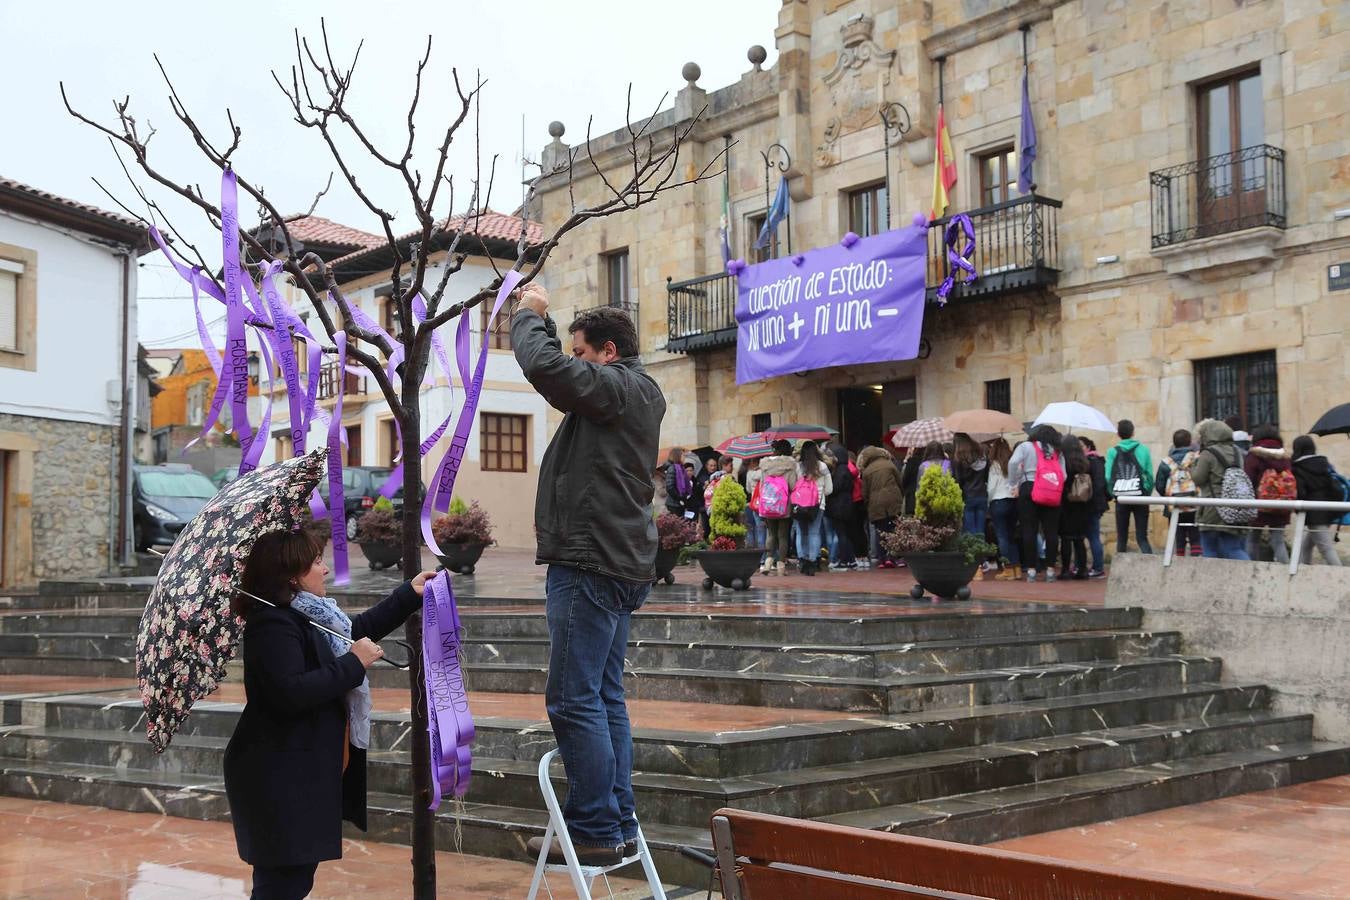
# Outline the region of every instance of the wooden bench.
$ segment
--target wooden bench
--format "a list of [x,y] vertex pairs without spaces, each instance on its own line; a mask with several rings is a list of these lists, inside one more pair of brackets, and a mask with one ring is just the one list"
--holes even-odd
[[901,898],[1010,898],[1014,900],[1106,900],[1112,898],[1148,898],[1152,900],[1251,900],[1279,895],[1254,893],[1217,884],[1136,873],[1001,850],[723,808],[712,816],[711,827],[724,898],[728,900],[895,900]]

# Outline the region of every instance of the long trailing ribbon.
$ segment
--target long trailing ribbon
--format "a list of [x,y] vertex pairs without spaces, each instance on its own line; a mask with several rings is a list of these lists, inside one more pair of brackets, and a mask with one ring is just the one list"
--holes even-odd
[[[333,546],[334,570],[334,581],[336,585],[345,585],[350,582],[342,470],[342,453],[343,431],[341,423],[343,400],[343,392],[338,389],[332,416],[329,422],[327,447],[328,467],[330,532]],[[346,359],[346,333],[339,331],[334,335],[337,351],[337,368],[339,372],[344,370]]]
[[[473,728],[458,655],[462,630],[449,573],[444,570],[428,582],[423,599],[423,643],[433,795],[430,809],[437,810],[444,792],[460,798],[467,792],[471,773]],[[462,313],[456,336],[457,359],[466,394],[451,443],[440,461],[423,503],[421,524],[424,540],[435,555],[442,555],[431,529],[431,514],[447,509],[469,434],[472,428],[486,370],[487,342],[485,333],[472,377],[468,370],[468,342],[469,312]],[[488,321],[493,320],[523,275],[514,270],[505,274]]]
[[[979,276],[971,261],[975,251],[975,235],[972,221],[968,214],[962,213],[952,217],[946,228],[944,241],[950,263],[948,273],[938,289],[936,298],[939,305],[944,305],[955,285],[955,277],[958,269],[966,273],[963,279],[963,284],[970,284]],[[965,239],[965,246],[958,251],[957,245],[963,234]]]
[[252,452],[256,436],[248,420],[248,352],[245,325],[247,313],[242,296],[242,272],[239,253],[237,176],[230,167],[222,171],[221,194],[221,225],[227,330],[225,358],[223,371],[229,375],[229,390],[234,427],[242,452],[238,474],[243,475],[257,467]]

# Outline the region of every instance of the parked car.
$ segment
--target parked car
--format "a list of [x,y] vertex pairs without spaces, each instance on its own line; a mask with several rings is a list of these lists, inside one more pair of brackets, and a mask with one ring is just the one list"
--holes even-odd
[[[357,521],[364,512],[372,507],[392,472],[389,467],[343,466],[343,494],[345,513],[345,529],[348,540],[354,540],[356,536]],[[402,510],[404,494],[402,487],[390,498],[396,509]],[[320,495],[327,504],[329,491],[326,475],[319,487]]]
[[160,465],[138,465],[133,467],[133,525],[136,551],[146,551],[153,545],[171,545],[185,526],[216,492],[217,488],[209,478],[186,464],[164,464]]
[[218,469],[210,476],[210,480],[215,484],[218,489],[238,478],[238,465]]

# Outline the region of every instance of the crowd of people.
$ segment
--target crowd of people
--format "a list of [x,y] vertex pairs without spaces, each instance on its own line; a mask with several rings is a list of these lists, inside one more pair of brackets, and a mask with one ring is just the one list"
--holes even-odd
[[[981,441],[958,432],[952,441],[899,450],[869,445],[854,454],[837,441],[775,441],[768,455],[738,461],[726,455],[703,460],[679,447],[656,472],[656,508],[698,520],[705,535],[712,491],[720,477],[736,477],[751,500],[746,512],[747,546],[765,548],[761,574],[781,574],[793,556],[803,575],[826,570],[894,568],[905,564],[886,555],[879,537],[892,531],[899,516],[914,516],[915,494],[925,470],[939,466],[959,484],[964,503],[963,529],[998,545],[998,559],[985,563],[985,578],[1052,582],[1068,576],[1077,579],[1105,577],[1101,521],[1116,499],[1129,496],[1199,497],[1280,500],[1344,500],[1346,482],[1318,452],[1313,437],[1299,435],[1286,450],[1277,426],[1261,425],[1249,436],[1238,421],[1203,420],[1192,429],[1179,429],[1155,469],[1149,448],[1135,439],[1135,426],[1129,419],[1118,422],[1117,441],[1104,455],[1089,436],[1061,433],[1051,425],[1034,426],[1027,439],[1012,445],[1002,435]],[[1289,561],[1285,530],[1291,514],[1276,510],[1179,507],[1176,554],[1246,560]],[[1130,550],[1131,537],[1139,553],[1154,553],[1150,537],[1151,506],[1114,502],[1117,555]],[[1314,551],[1329,565],[1342,565],[1334,544],[1340,515],[1334,512],[1308,512],[1302,562],[1311,562]],[[787,504],[763,505],[765,493]]]

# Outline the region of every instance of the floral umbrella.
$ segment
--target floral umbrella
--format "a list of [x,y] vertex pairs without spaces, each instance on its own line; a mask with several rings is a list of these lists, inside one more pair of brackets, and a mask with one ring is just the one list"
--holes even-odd
[[222,488],[185,527],[165,558],[141,619],[136,646],[136,671],[146,712],[147,736],[157,752],[163,752],[195,702],[213,691],[226,674],[226,666],[235,654],[243,623],[229,612],[230,600],[256,538],[271,531],[296,529],[301,522],[310,497],[324,472],[326,449],[321,447],[305,455],[246,474]]

